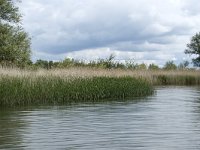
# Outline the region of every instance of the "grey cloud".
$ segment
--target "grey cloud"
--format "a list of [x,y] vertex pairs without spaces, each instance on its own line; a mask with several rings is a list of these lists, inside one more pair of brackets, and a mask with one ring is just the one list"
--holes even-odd
[[58,55],[81,50],[108,47],[113,50],[139,52],[150,52],[159,51],[165,53],[167,51],[169,53],[182,52],[189,37],[197,31],[200,30],[200,19],[196,7],[198,8],[199,4],[192,5],[199,2],[196,0],[171,1],[149,0],[123,0],[123,4],[121,0],[71,0],[61,0],[57,1],[53,0],[33,0],[25,1],[25,0],[19,5],[24,15],[24,27],[29,32],[32,37],[32,46],[34,51],[42,52],[48,54]]

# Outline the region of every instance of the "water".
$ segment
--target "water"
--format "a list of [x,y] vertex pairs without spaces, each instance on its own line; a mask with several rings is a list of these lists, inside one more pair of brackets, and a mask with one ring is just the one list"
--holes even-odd
[[67,150],[76,150],[80,149],[91,150],[97,149],[104,150],[126,150],[130,149],[139,150],[177,150],[200,149],[200,88],[196,87],[159,87],[153,96],[135,100],[124,101],[115,101],[107,103],[87,104],[80,104],[68,106],[55,107],[28,108],[24,108],[20,110],[0,110],[0,149],[16,150],[20,149],[39,150],[37,149],[50,150],[60,149]]

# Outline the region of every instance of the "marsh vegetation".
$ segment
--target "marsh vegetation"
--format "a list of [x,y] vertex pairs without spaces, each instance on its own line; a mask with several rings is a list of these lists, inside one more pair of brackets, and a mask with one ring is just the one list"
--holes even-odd
[[67,68],[69,69],[41,70],[43,69],[35,70],[5,69],[0,69],[0,106],[14,106],[37,105],[43,105],[48,104],[55,105],[80,102],[92,102],[104,100],[115,99],[123,99],[142,96],[146,96],[152,94],[154,85],[200,85],[200,80],[199,71],[189,70],[175,71],[153,70],[133,70],[115,69],[81,68]]
[[83,70],[62,70],[64,71],[58,70],[53,72],[45,71],[32,72],[24,71],[5,70],[1,72],[0,79],[0,106],[14,106],[35,105],[56,104],[77,103],[75,102],[97,101],[105,99],[123,99],[131,97],[145,96],[150,94],[153,92],[153,88],[149,82],[145,81],[145,79],[127,76],[114,76],[110,75],[106,76],[102,71],[102,75],[95,75],[96,72],[87,72],[90,70],[85,70],[85,76]]

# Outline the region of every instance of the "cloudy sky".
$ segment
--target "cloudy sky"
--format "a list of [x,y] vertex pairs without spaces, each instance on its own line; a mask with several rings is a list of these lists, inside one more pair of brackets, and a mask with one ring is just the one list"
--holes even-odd
[[54,60],[61,60],[67,57],[71,57],[84,60],[85,59],[92,60],[90,59],[106,58],[113,53],[118,60],[131,59],[135,59],[137,62],[154,63],[161,65],[170,59],[177,63],[190,58],[183,53],[187,44],[190,40],[191,36],[200,31],[200,4],[198,0],[22,0],[22,4],[19,4],[23,17],[23,26],[30,35],[32,39],[33,60],[39,59]]

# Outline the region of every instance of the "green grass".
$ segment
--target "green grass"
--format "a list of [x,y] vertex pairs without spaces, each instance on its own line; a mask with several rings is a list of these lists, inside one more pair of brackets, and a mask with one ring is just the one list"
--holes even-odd
[[133,77],[102,77],[72,78],[68,78],[56,76],[38,76],[34,77],[26,76],[8,76],[2,75],[0,79],[0,106],[21,106],[42,105],[46,105],[48,104],[53,105],[57,105],[70,103],[85,102],[93,102],[102,100],[107,99],[122,99],[134,97],[145,96],[150,94],[153,92],[153,88],[148,82],[143,79],[137,79]]

